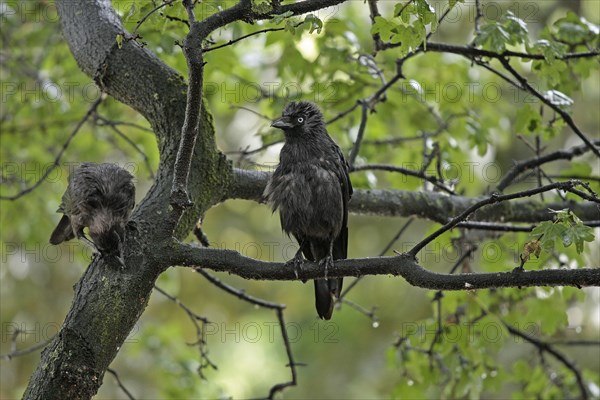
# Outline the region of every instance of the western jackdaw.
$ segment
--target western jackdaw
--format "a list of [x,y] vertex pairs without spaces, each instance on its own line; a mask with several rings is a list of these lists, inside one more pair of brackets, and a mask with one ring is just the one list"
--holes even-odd
[[[280,154],[280,162],[268,183],[263,195],[272,207],[273,211],[279,209],[281,226],[288,235],[292,234],[298,242],[300,247],[293,260],[295,268],[301,267],[303,260],[302,254],[310,261],[317,262],[324,267],[326,278],[328,269],[333,267],[333,260],[347,258],[348,224],[348,203],[353,191],[348,172],[349,167],[339,147],[328,134],[323,117],[318,107],[309,101],[290,102],[285,108],[281,117],[273,122],[271,126],[282,129],[285,135],[285,143]],[[320,318],[331,319],[335,298],[339,298],[342,288],[342,278],[315,280],[316,309]]]
[[[123,242],[125,231],[125,227],[135,203],[135,187],[132,180],[133,176],[126,170],[114,164],[105,164],[83,163],[80,167],[73,171],[68,180],[68,186],[57,212],[64,214],[62,218],[52,233],[50,239],[51,244],[56,245],[76,237],[84,241],[101,254],[111,254],[118,250],[117,260],[123,265]],[[85,227],[89,227],[89,233],[93,242],[86,238],[83,231]]]

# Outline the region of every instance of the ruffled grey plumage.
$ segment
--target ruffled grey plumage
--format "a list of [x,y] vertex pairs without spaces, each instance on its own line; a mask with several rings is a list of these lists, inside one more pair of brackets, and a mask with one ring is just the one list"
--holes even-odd
[[[304,101],[289,103],[283,111],[282,117],[273,122],[272,126],[283,129],[285,136],[285,143],[280,154],[280,163],[270,179],[264,192],[264,196],[274,211],[279,210],[282,229],[296,238],[300,246],[300,250],[308,260],[324,264],[325,268],[336,259],[343,259],[347,257],[347,238],[348,202],[352,194],[352,188],[348,173],[348,166],[340,149],[327,133],[323,117],[318,107],[312,103]],[[334,297],[339,297],[342,287],[342,279],[324,279],[315,281],[315,292],[317,312],[321,318],[330,319],[333,311]],[[299,255],[294,259],[298,261]]]
[[56,245],[76,237],[86,240],[83,231],[87,226],[95,247],[102,253],[109,253],[115,250],[120,250],[125,231],[125,225],[128,220],[135,203],[135,187],[133,183],[133,176],[126,170],[114,164],[106,164],[83,163],[80,167],[73,171],[68,180],[68,185],[57,212],[65,214],[51,235],[50,243]]

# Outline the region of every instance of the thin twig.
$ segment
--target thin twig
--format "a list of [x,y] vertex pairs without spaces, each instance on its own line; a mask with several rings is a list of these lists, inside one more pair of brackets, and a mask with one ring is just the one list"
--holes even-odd
[[499,58],[499,60],[506,70],[510,72],[519,83],[544,104],[560,115],[565,122],[572,130],[589,148],[596,156],[600,157],[600,149],[593,145],[589,138],[584,134],[574,122],[571,116],[567,112],[557,105],[553,103],[544,96],[536,89],[532,86],[530,84],[526,78],[520,74],[513,68],[508,59],[504,58]]
[[436,291],[434,297],[432,301],[436,303],[436,309],[437,319],[435,332],[429,348],[427,352],[429,356],[430,363],[430,367],[433,367],[433,357],[435,344],[437,343],[443,332],[442,325],[442,307],[441,303],[443,298],[443,291]]
[[588,399],[589,397],[583,378],[579,370],[572,361],[567,358],[567,357],[547,343],[525,333],[515,328],[504,322],[503,323],[510,333],[523,339],[536,347],[541,351],[547,352],[553,356],[574,374],[581,394],[581,399]]
[[139,154],[140,154],[144,162],[149,173],[151,179],[154,180],[155,176],[151,165],[148,157],[144,151],[132,140],[120,130],[117,126],[111,125],[110,127],[115,133],[129,144]]
[[600,200],[597,196],[593,195],[588,195],[588,194],[584,192],[574,188],[569,188],[571,189],[566,190],[586,200],[600,204]]
[[125,393],[129,400],[135,400],[135,398],[131,393],[125,386],[120,379],[118,374],[115,370],[111,368],[107,368],[107,370],[106,371],[110,373],[115,379],[119,388]]
[[206,325],[210,323],[208,319],[194,312],[193,310],[183,303],[175,296],[171,295],[156,285],[154,285],[154,289],[168,299],[173,302],[185,312],[195,328],[196,332],[196,341],[188,345],[193,346],[197,346],[199,353],[199,366],[197,370],[199,375],[202,379],[206,379],[204,373],[204,369],[209,368],[216,370],[217,368],[216,364],[212,362],[208,355],[208,344],[205,337]]
[[[380,257],[385,255],[392,247],[406,230],[410,226],[414,220],[414,217],[410,217],[400,229],[396,234],[387,244],[384,248],[379,254]],[[340,299],[343,299],[365,276],[360,276],[350,283],[340,295]]]
[[574,346],[589,346],[600,347],[600,341],[596,340],[570,340],[566,339],[564,340],[556,340],[548,341],[547,343],[551,345]]
[[[379,0],[369,0],[368,2],[370,13],[371,25],[375,24],[376,17],[381,16],[378,9],[377,2]],[[373,55],[375,55],[380,48],[382,43],[381,38],[379,33],[373,33],[372,36],[374,47]]]
[[420,141],[431,135],[425,131],[423,134],[412,136],[398,137],[394,137],[386,139],[372,140],[364,140],[363,143],[365,145],[386,146],[393,145],[405,142],[414,141]]
[[333,123],[343,118],[347,115],[354,111],[359,105],[359,102],[355,102],[353,105],[346,110],[339,113],[328,121],[326,121],[326,125],[332,124]]
[[153,133],[155,132],[151,129],[141,125],[125,121],[114,121],[100,115],[96,113],[95,118],[95,122],[97,126],[128,126],[133,127],[146,132]]
[[551,178],[558,179],[566,180],[564,179],[572,179],[579,180],[583,182],[587,181],[600,182],[600,177],[596,176],[592,176],[578,175],[568,174],[570,175],[547,175]]
[[[268,28],[256,31],[242,36],[236,39],[229,40],[228,42],[218,45],[202,49],[204,53],[205,53],[225,47],[232,45],[238,42],[248,38],[262,33],[282,31],[286,29],[284,26],[279,28]],[[300,26],[305,22],[303,21],[294,25],[295,29]]]
[[44,174],[32,185],[11,196],[0,196],[0,200],[8,200],[13,201],[31,192],[41,185],[42,183],[56,167],[58,167],[61,159],[63,155],[73,139],[87,120],[95,113],[97,108],[104,98],[100,95],[92,104],[84,116],[77,124],[64,143],[54,160],[53,164],[45,170]]
[[352,170],[355,163],[357,157],[360,150],[361,143],[363,139],[368,117],[368,112],[367,103],[360,101],[359,103],[361,106],[361,120],[360,125],[358,131],[356,140],[351,150],[348,162]]
[[[497,59],[508,59],[512,57],[533,60],[545,60],[544,54],[532,54],[507,50],[499,53],[493,51],[477,48],[470,46],[463,46],[444,43],[428,42],[415,49],[410,55],[412,56],[425,51],[447,53],[460,55],[469,58],[479,58],[483,57]],[[557,59],[564,60],[583,58],[592,58],[600,55],[600,51],[588,51],[590,52],[569,53],[556,57]],[[384,50],[401,46],[402,43],[384,43],[381,50]]]
[[254,154],[258,153],[267,149],[272,146],[283,143],[285,141],[283,140],[278,140],[273,142],[265,144],[259,147],[249,150],[247,146],[245,149],[240,150],[228,151],[224,153],[227,155],[240,155],[243,157]]
[[192,269],[206,278],[210,282],[221,289],[230,294],[253,305],[273,310],[276,312],[288,360],[287,365],[290,369],[292,379],[290,381],[273,385],[269,392],[268,398],[273,399],[276,393],[282,391],[287,387],[297,385],[297,377],[296,366],[301,364],[295,363],[285,323],[283,312],[285,305],[271,302],[249,295],[244,292],[225,283],[216,277],[210,274],[201,268],[196,267]]
[[562,182],[546,185],[541,187],[512,194],[506,195],[493,194],[487,198],[476,203],[468,208],[456,217],[413,247],[408,253],[409,254],[414,257],[419,251],[442,234],[449,230],[467,218],[477,210],[487,205],[493,204],[518,198],[529,197],[544,192],[557,189],[562,190],[568,190],[580,183],[574,180],[570,181]]
[[477,230],[493,231],[510,232],[530,232],[536,225],[519,226],[510,224],[506,224],[487,222],[483,222],[471,221],[469,222],[461,222],[456,225],[456,227],[461,228]]
[[[10,360],[14,358],[26,355],[34,352],[43,348],[51,342],[54,336],[44,341],[27,348],[20,350],[15,349],[17,348],[12,348],[10,352],[5,354],[0,354],[0,360]],[[13,345],[10,346],[13,347],[17,344],[13,341]],[[14,332],[18,334],[18,331]]]
[[349,300],[340,296],[339,302],[346,304],[352,308],[365,316],[370,319],[373,327],[378,327],[379,323],[379,319],[376,314],[376,308],[378,307],[374,306],[369,310],[356,303]]
[[163,3],[157,6],[151,10],[144,16],[139,20],[132,32],[133,37],[134,36],[136,35],[138,30],[145,21],[154,13],[164,7],[173,3],[178,0],[163,0]]
[[476,14],[474,21],[474,27],[475,37],[477,37],[480,33],[480,21],[483,16],[481,5],[481,1],[479,0],[475,0],[475,4]]
[[258,112],[248,107],[238,105],[234,104],[230,104],[230,108],[233,109],[238,109],[246,111],[251,113],[257,116],[270,122],[274,119],[266,115]]
[[445,185],[439,178],[429,175],[425,174],[424,172],[416,171],[401,167],[399,167],[387,164],[366,164],[364,165],[354,166],[351,171],[352,172],[371,170],[377,170],[400,173],[409,176],[411,176],[422,179],[432,184],[439,189],[449,194],[456,194],[453,190]]
[[[501,192],[510,185],[513,180],[525,171],[538,167],[546,163],[559,160],[570,160],[575,157],[582,155],[589,151],[591,149],[586,145],[580,145],[564,150],[562,149],[545,155],[515,162],[513,166],[500,180],[500,181],[495,189]],[[600,146],[600,141],[594,141],[593,144]]]

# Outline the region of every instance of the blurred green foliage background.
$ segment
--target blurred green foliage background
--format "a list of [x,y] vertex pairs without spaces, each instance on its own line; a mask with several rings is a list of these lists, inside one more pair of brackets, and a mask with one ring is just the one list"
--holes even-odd
[[[347,298],[368,310],[376,307],[377,322],[344,303],[329,323],[316,319],[311,283],[249,281],[219,273],[219,278],[257,297],[287,305],[285,316],[296,361],[301,363],[298,386],[285,391],[284,398],[379,398],[468,397],[505,398],[512,393],[562,397],[554,378],[573,388],[573,375],[549,359],[556,376],[550,377],[533,347],[503,330],[501,320],[546,340],[573,339],[599,340],[600,292],[597,288],[584,289],[558,288],[506,289],[473,293],[445,293],[441,315],[448,328],[437,348],[450,370],[445,374],[430,366],[428,357],[415,352],[399,353],[392,345],[400,337],[412,333],[411,345],[427,348],[434,336],[436,316],[431,291],[412,287],[398,277],[365,277]],[[241,168],[271,169],[276,165],[280,144],[250,155],[240,153],[283,138],[268,126],[290,99],[304,98],[319,103],[328,120],[379,89],[382,79],[371,66],[376,65],[387,80],[395,74],[395,60],[402,50],[391,49],[369,58],[373,50],[368,6],[359,0],[315,13],[323,24],[320,34],[307,23],[295,29],[258,35],[206,54],[205,93],[215,121],[218,146]],[[106,97],[94,117],[75,135],[55,168],[35,190],[14,201],[1,200],[0,353],[10,353],[15,329],[18,349],[38,344],[57,332],[72,301],[73,287],[90,261],[90,251],[75,241],[56,247],[48,245],[49,234],[60,218],[55,212],[65,187],[69,168],[82,161],[115,162],[131,170],[136,178],[138,201],[145,195],[159,160],[156,141],[145,120],[126,106]],[[365,139],[371,141],[436,132],[443,120],[448,125],[433,138],[439,145],[447,178],[457,178],[456,191],[467,196],[477,196],[494,187],[515,159],[533,157],[532,151],[515,135],[522,134],[531,142],[538,134],[549,151],[579,144],[579,140],[547,112],[540,116],[540,103],[511,87],[496,76],[456,55],[429,53],[408,60],[403,68],[406,79],[390,90],[369,119]],[[265,395],[272,384],[289,379],[287,360],[274,313],[251,306],[221,291],[189,268],[170,268],[158,281],[159,286],[211,321],[205,332],[210,359],[219,369],[204,369],[205,381],[196,373],[200,363],[194,325],[177,305],[155,291],[147,309],[112,365],[135,398],[247,398]],[[0,130],[2,174],[1,195],[10,196],[39,180],[53,163],[74,128],[100,94],[92,80],[80,71],[63,39],[52,1],[1,1],[0,8],[2,49],[0,54],[1,92]],[[265,205],[237,200],[218,205],[206,215],[202,226],[213,247],[233,249],[251,257],[278,261],[291,259],[297,246],[281,233],[278,219]],[[557,89],[573,99],[572,114],[579,127],[595,140],[600,137],[598,57],[565,64],[558,62],[532,69],[532,62],[513,61],[541,90]],[[553,23],[573,12],[598,28],[600,3],[596,0],[567,2],[547,0],[525,2],[483,1],[484,24],[497,22],[509,10],[527,24],[530,43],[549,35]],[[163,61],[186,77],[185,61],[179,46],[188,30],[179,20],[187,17],[179,1],[152,14],[135,32]],[[407,219],[351,215],[349,258],[377,256]],[[529,235],[511,233],[495,237],[469,238],[480,245],[468,262],[473,271],[509,271],[520,263],[518,257]],[[358,162],[388,163],[416,169],[423,163],[423,141],[407,141],[391,146],[364,144]],[[20,398],[39,357],[39,351],[0,363],[0,399]],[[473,39],[474,2],[459,3],[433,35],[432,41],[465,45]],[[455,231],[437,240],[420,255],[422,266],[445,274],[460,256],[453,242],[460,234]],[[422,190],[422,180],[397,174],[360,172],[352,174],[354,187]],[[566,347],[559,348],[585,370],[592,394],[599,398],[600,347]],[[327,129],[345,151],[349,150],[358,130],[361,113],[357,110]],[[598,239],[578,255],[573,247],[555,250],[569,267],[599,266]],[[140,18],[155,7],[151,2],[113,1],[128,30],[133,33]],[[591,157],[552,164],[553,174],[599,174],[598,160]],[[257,21],[254,25],[237,23],[213,34],[216,45],[257,30],[285,25]],[[417,219],[392,249],[406,250],[440,225]],[[126,398],[107,373],[97,399]],[[473,328],[451,320],[459,310],[469,317],[488,312]],[[560,265],[550,254],[526,263],[528,269]],[[215,12],[217,3],[198,4],[198,17]],[[397,2],[381,1],[380,12],[390,18]],[[447,1],[430,1],[438,18],[448,5]],[[525,52],[524,43],[507,48]],[[530,179],[515,188],[535,186]],[[114,129],[106,121],[123,122]],[[218,2],[224,8],[236,2]]]

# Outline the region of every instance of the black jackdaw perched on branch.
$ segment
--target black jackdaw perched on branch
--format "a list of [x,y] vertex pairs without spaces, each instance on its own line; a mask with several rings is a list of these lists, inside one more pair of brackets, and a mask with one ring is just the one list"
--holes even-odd
[[[133,176],[126,170],[114,164],[104,164],[84,163],[69,176],[67,189],[57,212],[65,214],[62,218],[50,237],[50,243],[56,245],[76,237],[84,241],[102,255],[111,254],[118,250],[117,260],[123,265],[123,242],[125,231],[125,227],[135,203],[135,187],[132,180]],[[93,243],[86,238],[83,231],[84,227],[88,227]]]
[[[274,121],[271,126],[282,129],[285,135],[285,143],[280,154],[280,162],[267,185],[264,195],[274,211],[279,209],[282,229],[296,238],[300,247],[293,260],[295,269],[301,267],[303,260],[302,254],[308,259],[324,266],[326,278],[328,268],[333,267],[333,260],[347,258],[348,224],[348,203],[352,193],[352,188],[348,173],[348,165],[340,149],[327,133],[323,117],[318,107],[313,103],[302,101],[288,103],[283,112],[282,117]],[[342,287],[342,278],[315,280],[316,309],[320,318],[331,319],[335,298],[339,297]]]

